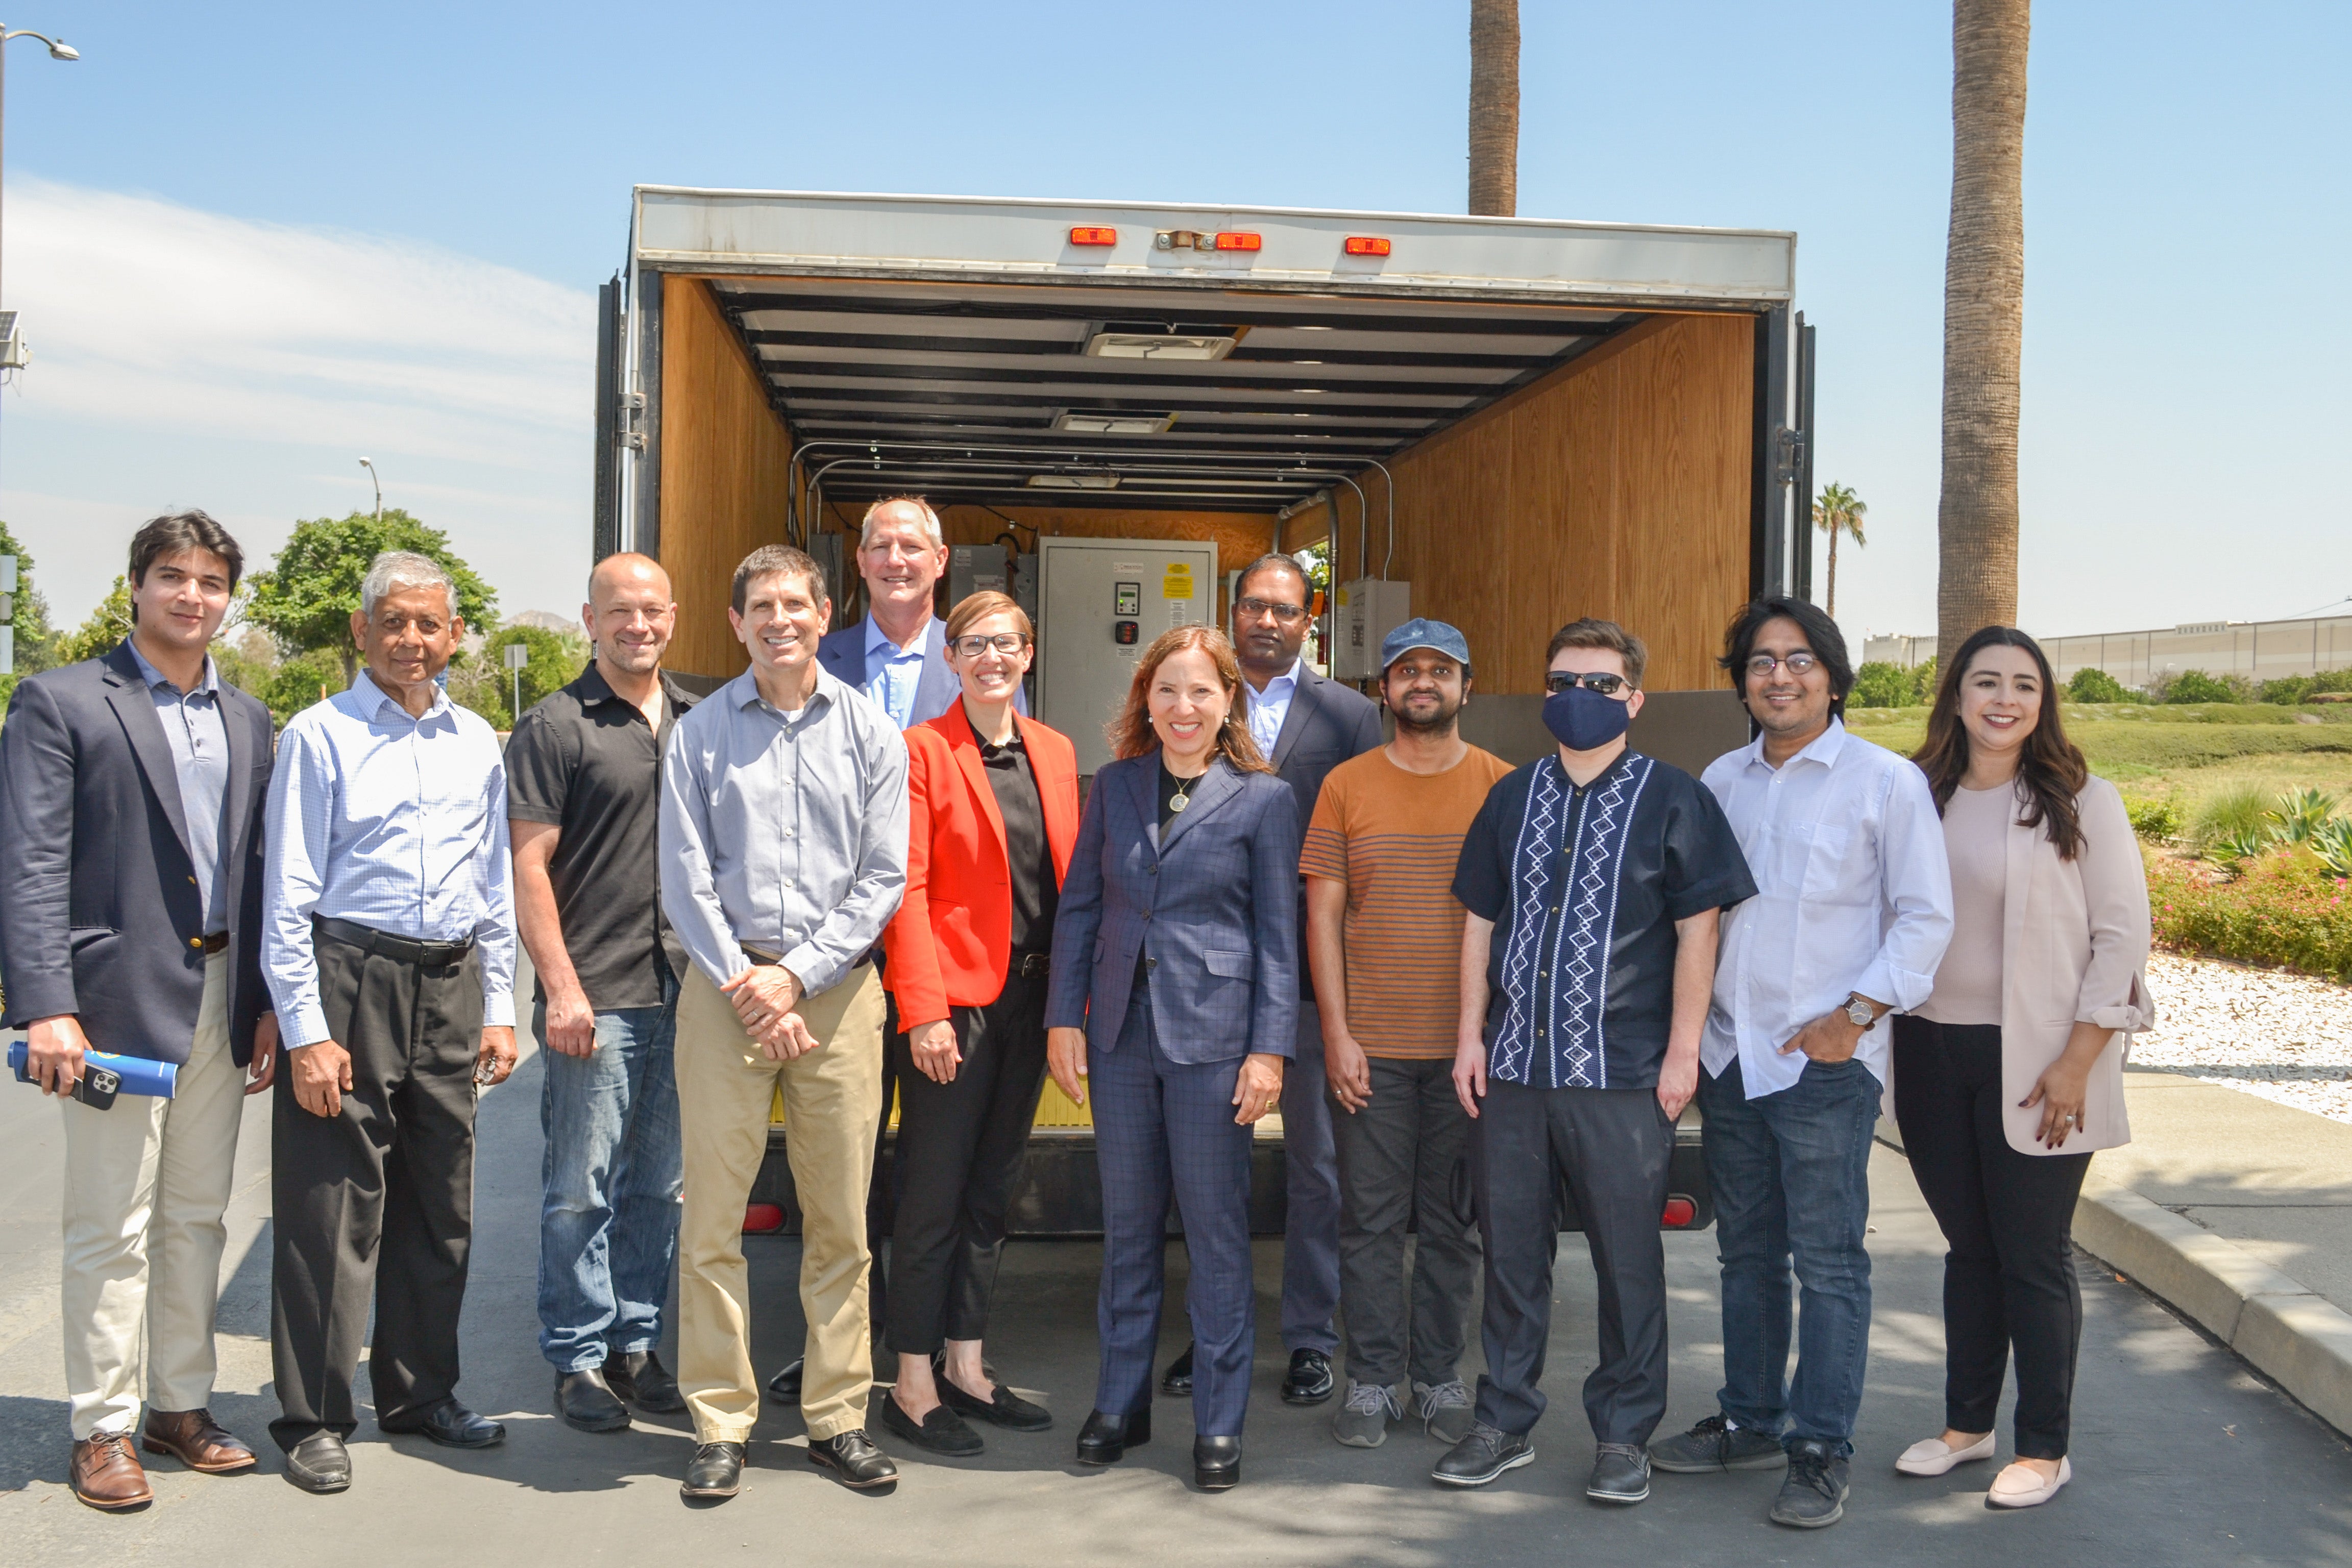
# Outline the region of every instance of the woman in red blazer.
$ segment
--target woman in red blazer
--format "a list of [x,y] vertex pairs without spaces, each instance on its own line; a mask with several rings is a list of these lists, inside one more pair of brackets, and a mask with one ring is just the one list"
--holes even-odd
[[886,1339],[900,1363],[894,1391],[882,1404],[883,1425],[922,1448],[951,1457],[979,1454],[984,1445],[964,1416],[1020,1431],[1050,1427],[1049,1413],[993,1383],[982,1367],[982,1343],[1013,1179],[1025,1149],[1045,1068],[1046,969],[1059,892],[1076,836],[1079,811],[1075,750],[1065,735],[1014,712],[1013,700],[1034,652],[1031,622],[1009,596],[984,591],[963,599],[947,617],[948,662],[961,682],[961,700],[939,718],[908,731],[910,805],[907,886],[899,910],[885,931],[885,983],[897,999],[899,1110],[894,1177],[897,1197]]

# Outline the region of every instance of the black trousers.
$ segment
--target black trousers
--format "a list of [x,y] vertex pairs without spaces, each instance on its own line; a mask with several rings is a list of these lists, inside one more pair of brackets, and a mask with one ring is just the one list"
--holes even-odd
[[1665,1201],[1675,1133],[1653,1089],[1536,1089],[1491,1080],[1471,1138],[1473,1177],[1484,1241],[1485,1290],[1481,1328],[1488,1371],[1478,1381],[1476,1419],[1510,1434],[1527,1435],[1547,1408],[1540,1384],[1549,1331],[1553,1270],[1559,1237],[1558,1186],[1564,1181],[1581,1217],[1598,1287],[1598,1365],[1583,1385],[1584,1406],[1598,1442],[1640,1445],[1648,1442],[1666,1409],[1668,1354],[1661,1219]]
[[896,1059],[900,1117],[892,1176],[895,1209],[887,1343],[898,1354],[923,1354],[940,1351],[946,1340],[982,1340],[1006,1227],[1009,1197],[1024,1155],[1045,1071],[1045,1011],[1047,979],[1013,973],[996,1000],[983,1007],[953,1007],[950,1016],[962,1059],[954,1079],[940,1085],[914,1066],[908,1036],[890,1036],[887,1049]]
[[373,1302],[376,1327],[368,1354],[377,1420],[425,1412],[452,1394],[459,1375],[458,1323],[467,1281],[472,1212],[476,1063],[484,1016],[478,956],[430,968],[375,954],[321,934],[314,942],[327,1027],[350,1057],[352,1085],[331,1120],[303,1110],[293,1094],[290,1066],[279,1066],[273,1112],[273,1367],[283,1414],[269,1429],[287,1450],[321,1428],[347,1437],[357,1426],[353,1381]]
[[[1339,1241],[1341,1305],[1348,1330],[1346,1372],[1350,1381],[1389,1387],[1406,1380],[1435,1386],[1457,1378],[1468,1307],[1477,1273],[1480,1247],[1475,1226],[1455,1209],[1472,1127],[1452,1086],[1452,1058],[1403,1059],[1368,1058],[1371,1099],[1353,1114],[1334,1104],[1330,1111],[1341,1202]],[[1408,1289],[1406,1253],[1408,1227],[1417,1231]]]
[[2065,1456],[2083,1312],[2072,1258],[2071,1223],[2091,1154],[2022,1154],[2010,1146],[2003,1129],[2000,1027],[1948,1026],[1898,1015],[1893,1036],[1895,1113],[1916,1178],[1948,1242],[1944,1289],[1947,1343],[1947,1425],[1953,1430],[1979,1434],[1993,1429],[2008,1362],[2014,1353],[2019,1394],[2014,1415],[2019,1457],[2053,1460]]
[[892,1047],[901,1043],[896,996],[887,989],[887,971],[877,947],[875,962],[877,973],[886,974],[884,1032],[879,1106],[867,1203],[868,1279],[868,1308],[871,1322],[878,1331],[887,1321],[890,1240],[894,1229],[892,1165],[888,1154],[892,1132],[894,1106],[903,1114],[904,1103],[898,1089],[902,1069],[912,1071],[907,1051]]

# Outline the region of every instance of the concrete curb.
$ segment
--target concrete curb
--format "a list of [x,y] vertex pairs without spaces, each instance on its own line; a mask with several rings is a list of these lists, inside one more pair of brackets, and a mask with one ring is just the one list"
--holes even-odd
[[2198,1322],[2338,1431],[2352,1436],[2352,1315],[2244,1250],[2125,1186],[2087,1184],[2075,1210],[2073,1231],[2079,1246]]

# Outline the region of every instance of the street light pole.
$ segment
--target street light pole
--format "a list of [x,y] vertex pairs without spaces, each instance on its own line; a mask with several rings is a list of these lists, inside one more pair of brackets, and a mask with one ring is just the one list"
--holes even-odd
[[0,127],[5,127],[5,43],[20,37],[32,37],[46,45],[52,58],[69,62],[79,58],[78,51],[61,40],[27,29],[10,30],[0,23]]
[[374,487],[375,508],[374,512],[374,521],[380,525],[382,515],[381,486],[380,476],[370,459],[364,456],[358,459],[361,466],[368,469]]

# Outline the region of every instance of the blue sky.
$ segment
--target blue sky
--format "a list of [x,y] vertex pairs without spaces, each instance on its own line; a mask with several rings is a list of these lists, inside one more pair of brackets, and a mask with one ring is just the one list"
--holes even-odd
[[[5,281],[37,360],[0,399],[0,513],[17,527],[61,616],[78,619],[103,589],[137,521],[166,503],[206,505],[265,557],[294,520],[368,502],[360,453],[374,457],[392,500],[441,525],[500,589],[505,610],[571,607],[586,561],[592,293],[620,260],[632,182],[1461,210],[1467,2],[1096,5],[163,5],[34,0],[9,19],[67,36],[85,57],[68,67],[10,45]],[[2038,14],[2028,122],[2022,621],[2053,634],[2299,614],[2352,592],[2352,504],[2346,500],[2352,140],[2352,5],[2084,4]],[[1519,212],[1528,216],[1796,229],[1801,304],[1822,330],[1818,479],[1851,483],[1870,504],[1871,544],[1841,553],[1840,612],[1849,632],[1933,629],[1943,247],[1949,179],[1949,8],[1931,4],[1524,3]]]

